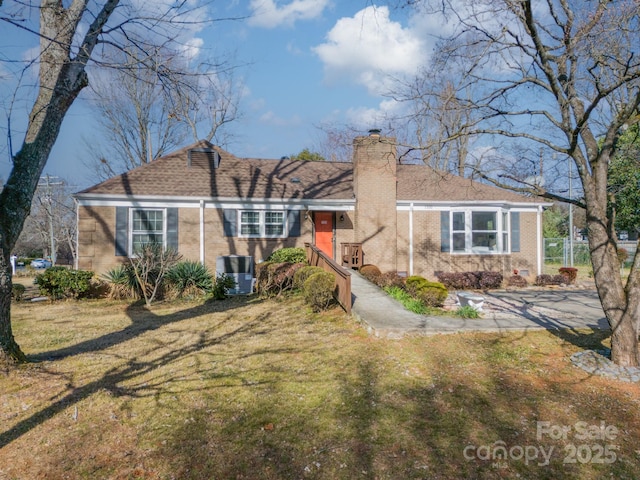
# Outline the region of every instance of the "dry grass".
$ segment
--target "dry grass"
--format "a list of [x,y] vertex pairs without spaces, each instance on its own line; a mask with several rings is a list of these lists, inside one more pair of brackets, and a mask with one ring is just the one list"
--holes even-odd
[[[237,298],[208,304],[177,302],[156,305],[150,310],[120,302],[97,301],[60,303],[14,304],[15,336],[34,363],[0,374],[0,480],[13,479],[417,479],[500,478],[551,479],[637,478],[640,462],[639,386],[590,376],[570,365],[568,355],[584,347],[606,344],[606,334],[597,332],[470,334],[384,340],[372,338],[339,311],[313,315],[296,297],[279,301]],[[580,421],[599,426],[601,421],[620,430],[614,440],[577,440],[573,430],[565,441],[536,437],[537,421],[573,428]],[[503,461],[480,459],[481,451],[465,459],[465,446],[494,446],[501,441],[508,447],[554,447],[549,466],[540,457],[529,461],[510,457]],[[571,444],[592,447],[615,445],[615,463],[563,463]]]

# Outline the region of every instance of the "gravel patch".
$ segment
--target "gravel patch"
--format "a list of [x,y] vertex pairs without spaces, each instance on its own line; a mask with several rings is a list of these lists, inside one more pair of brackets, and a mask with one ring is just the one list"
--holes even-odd
[[636,367],[628,367],[618,366],[610,360],[611,353],[610,349],[604,349],[600,350],[590,350],[578,352],[571,356],[571,361],[573,365],[589,373],[628,382],[640,382],[640,368]]

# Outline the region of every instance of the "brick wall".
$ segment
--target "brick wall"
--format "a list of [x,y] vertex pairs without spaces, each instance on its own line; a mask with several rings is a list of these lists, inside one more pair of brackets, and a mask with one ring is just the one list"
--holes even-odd
[[356,205],[354,219],[354,241],[363,243],[365,262],[377,265],[383,271],[396,270],[396,245],[397,241],[396,194],[397,185],[396,170],[396,150],[395,139],[373,135],[363,137],[357,137],[354,141],[354,191],[356,198]]

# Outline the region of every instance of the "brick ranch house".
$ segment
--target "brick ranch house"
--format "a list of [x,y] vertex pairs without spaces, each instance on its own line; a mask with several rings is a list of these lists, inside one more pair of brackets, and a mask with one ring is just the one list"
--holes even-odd
[[424,165],[398,164],[395,139],[373,134],[355,138],[353,162],[344,163],[239,158],[203,140],[75,194],[78,222],[78,268],[102,274],[126,260],[145,242],[154,241],[177,249],[184,258],[199,261],[215,270],[217,257],[232,255],[249,256],[259,263],[280,247],[299,247],[311,243],[340,263],[343,243],[361,244],[365,263],[377,265],[382,271],[393,271],[435,279],[434,272],[493,270],[508,276],[515,269],[531,276],[542,273],[542,210],[548,203],[432,169]]

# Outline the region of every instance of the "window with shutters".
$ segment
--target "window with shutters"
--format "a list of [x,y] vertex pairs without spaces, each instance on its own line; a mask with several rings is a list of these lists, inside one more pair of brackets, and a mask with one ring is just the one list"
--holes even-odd
[[245,210],[239,211],[239,236],[246,238],[282,238],[286,236],[286,216],[284,211]]
[[152,244],[165,246],[165,211],[162,209],[131,209],[131,252],[136,253],[140,252],[144,246]]
[[456,209],[449,212],[443,212],[446,216],[442,223],[444,248],[452,253],[480,254],[511,253],[511,239],[512,235],[511,222],[511,215],[517,215],[501,209]]

